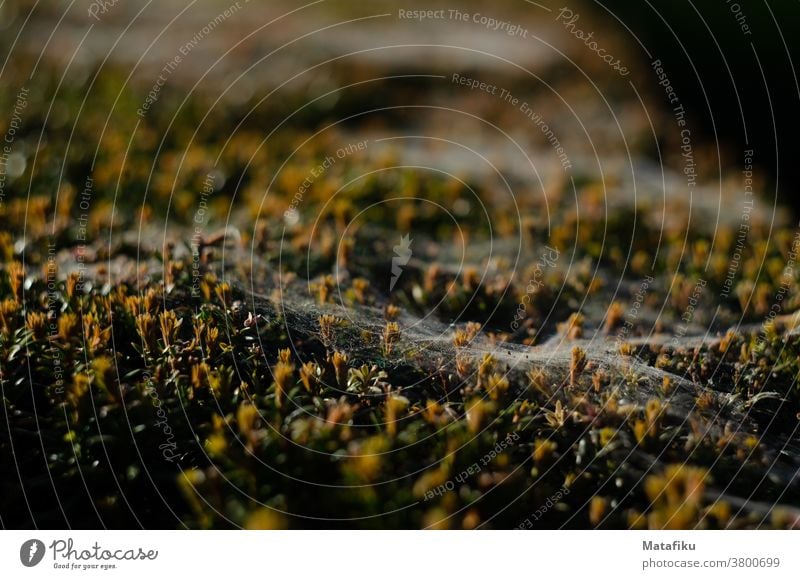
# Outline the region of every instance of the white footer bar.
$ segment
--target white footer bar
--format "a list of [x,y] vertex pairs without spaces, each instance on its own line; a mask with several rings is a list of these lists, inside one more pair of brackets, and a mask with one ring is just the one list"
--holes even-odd
[[111,578],[176,577],[319,577],[323,579],[407,579],[442,577],[462,579],[516,576],[585,577],[674,577],[677,571],[684,577],[799,577],[800,568],[800,534],[784,531],[694,531],[690,532],[590,531],[479,531],[475,532],[325,531],[5,531],[0,532],[0,577],[107,577]]

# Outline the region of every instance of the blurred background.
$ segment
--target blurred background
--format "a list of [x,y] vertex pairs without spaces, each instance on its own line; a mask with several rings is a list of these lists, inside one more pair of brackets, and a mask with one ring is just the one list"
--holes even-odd
[[769,192],[778,190],[782,201],[791,205],[797,215],[800,207],[797,185],[800,174],[797,113],[800,96],[797,71],[800,43],[792,28],[800,21],[800,2],[704,1],[679,0],[662,2],[610,0],[592,3],[594,11],[609,22],[617,19],[674,73],[675,85],[685,102],[693,121],[702,128],[704,139],[720,141],[729,156],[748,147],[758,150],[756,163],[769,177]]

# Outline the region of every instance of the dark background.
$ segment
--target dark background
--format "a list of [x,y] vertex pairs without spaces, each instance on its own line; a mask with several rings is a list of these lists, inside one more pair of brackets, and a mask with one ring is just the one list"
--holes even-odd
[[798,118],[800,101],[796,73],[793,64],[800,62],[800,3],[796,0],[738,1],[739,7],[751,31],[750,35],[744,34],[731,7],[738,2],[722,0],[601,0],[594,0],[597,15],[608,19],[611,26],[628,35],[611,13],[618,17],[664,65],[690,115],[694,127],[700,129],[708,140],[716,139],[740,153],[736,162],[741,163],[741,151],[746,148],[755,149],[755,163],[769,178],[768,200],[774,197],[776,185],[779,199],[793,208],[796,215],[800,215]]

